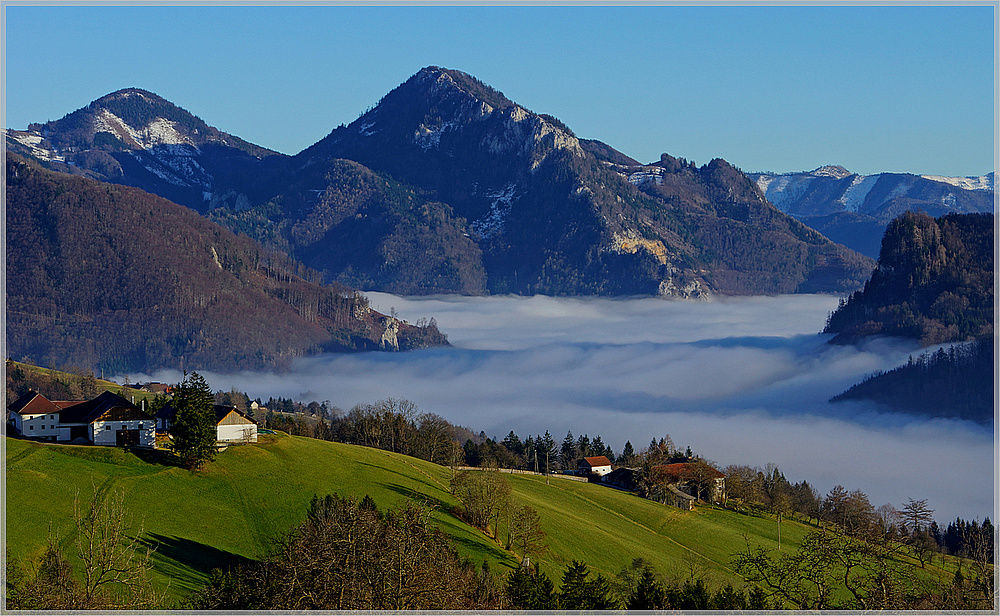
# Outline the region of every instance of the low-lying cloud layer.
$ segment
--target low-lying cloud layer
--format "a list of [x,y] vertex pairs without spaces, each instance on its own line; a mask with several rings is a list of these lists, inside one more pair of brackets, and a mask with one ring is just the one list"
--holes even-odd
[[[940,522],[994,515],[994,443],[991,431],[966,422],[919,419],[884,412],[864,403],[830,405],[827,400],[876,370],[893,368],[920,350],[912,343],[882,340],[858,348],[830,346],[818,332],[838,300],[828,296],[753,297],[702,302],[673,302],[656,299],[594,299],[537,297],[454,297],[407,298],[370,292],[373,307],[387,314],[393,308],[407,321],[434,316],[454,347],[398,354],[378,353],[319,356],[298,361],[291,373],[204,374],[215,389],[237,389],[266,400],[270,396],[330,402],[346,411],[355,404],[393,397],[410,399],[424,411],[437,413],[452,422],[502,439],[510,430],[523,437],[549,431],[558,442],[568,433],[599,435],[618,452],[629,439],[636,451],[668,433],[676,443],[721,464],[777,465],[793,481],[806,479],[824,494],[836,484],[865,491],[875,506],[888,502],[900,508],[907,498],[927,498]],[[178,374],[160,373],[156,379],[177,381]]]

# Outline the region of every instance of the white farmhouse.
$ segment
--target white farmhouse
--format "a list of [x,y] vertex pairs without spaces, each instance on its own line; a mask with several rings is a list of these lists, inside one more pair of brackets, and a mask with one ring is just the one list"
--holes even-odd
[[583,474],[588,475],[596,475],[600,477],[610,473],[612,469],[612,462],[605,456],[595,456],[581,459],[578,466],[579,471]]
[[151,447],[155,446],[155,422],[153,417],[121,396],[107,391],[92,400],[81,402],[54,402],[35,392],[30,392],[20,398],[8,407],[10,424],[14,430],[24,436],[58,442],[88,442],[98,445]]

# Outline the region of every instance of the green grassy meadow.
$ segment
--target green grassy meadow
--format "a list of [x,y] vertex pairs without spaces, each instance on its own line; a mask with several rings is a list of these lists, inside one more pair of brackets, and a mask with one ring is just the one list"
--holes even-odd
[[[113,448],[43,444],[6,437],[6,542],[11,556],[33,558],[40,556],[50,535],[60,542],[68,556],[74,557],[73,501],[76,494],[85,505],[98,486],[124,491],[136,518],[143,522],[143,536],[156,546],[154,582],[173,602],[199,589],[213,567],[225,566],[240,557],[254,559],[267,552],[271,540],[302,520],[311,497],[330,493],[370,495],[380,508],[394,507],[411,498],[429,504],[440,527],[451,536],[460,552],[477,564],[488,561],[493,571],[507,571],[521,559],[451,513],[460,503],[449,493],[450,469],[420,460],[369,448],[281,435],[263,436],[260,443],[227,448],[199,473],[157,463],[152,452],[130,452]],[[586,562],[593,571],[612,576],[640,556],[666,576],[683,579],[693,574],[705,577],[710,586],[744,585],[731,568],[734,554],[746,547],[746,539],[776,550],[778,528],[774,518],[751,516],[705,505],[688,512],[649,501],[616,489],[560,478],[508,474],[515,503],[531,505],[539,512],[549,549],[537,562],[558,586],[567,564],[574,559]],[[811,527],[792,519],[781,522],[781,549],[794,550]]]

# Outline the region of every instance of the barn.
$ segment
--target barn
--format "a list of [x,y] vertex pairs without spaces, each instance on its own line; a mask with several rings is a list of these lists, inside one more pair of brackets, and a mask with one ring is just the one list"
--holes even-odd
[[77,402],[53,402],[36,392],[27,393],[9,406],[9,422],[15,431],[25,436],[59,442],[88,442],[99,445],[153,447],[155,443],[155,431],[154,418],[124,398],[108,391],[89,401]]
[[602,476],[611,473],[612,462],[605,456],[595,456],[593,457],[586,457],[580,460],[578,467],[579,472],[583,474]]

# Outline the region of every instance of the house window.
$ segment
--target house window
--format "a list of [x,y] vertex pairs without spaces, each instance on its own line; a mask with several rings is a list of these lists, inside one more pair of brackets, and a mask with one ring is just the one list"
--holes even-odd
[[29,423],[29,427],[28,425],[29,430],[33,431],[34,429],[34,425],[30,425]]
[[111,426],[110,425],[106,425],[105,428],[105,430],[111,430]]

